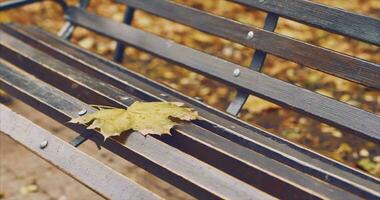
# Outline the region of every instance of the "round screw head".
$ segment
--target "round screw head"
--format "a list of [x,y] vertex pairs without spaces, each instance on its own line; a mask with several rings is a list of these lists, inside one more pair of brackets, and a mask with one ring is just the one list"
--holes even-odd
[[85,109],[83,109],[79,111],[78,114],[80,116],[82,116],[86,114],[87,112],[87,110]]
[[47,147],[48,143],[48,142],[49,141],[45,140],[41,142],[40,145],[40,149],[43,149]]
[[254,32],[253,31],[249,31],[247,34],[246,38],[249,39],[253,39],[254,37]]
[[233,75],[236,77],[238,77],[240,74],[240,69],[236,69],[233,71]]
[[165,98],[169,96],[168,95],[164,93],[161,93],[160,96]]
[[260,3],[262,3],[266,0],[259,0]]
[[129,100],[130,98],[126,96],[124,96],[119,99],[123,100]]

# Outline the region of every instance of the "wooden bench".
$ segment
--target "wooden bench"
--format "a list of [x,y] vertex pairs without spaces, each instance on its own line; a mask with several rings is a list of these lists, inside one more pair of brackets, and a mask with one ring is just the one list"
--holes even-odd
[[[1,106],[0,130],[103,196],[112,199],[155,199],[160,197],[90,157],[75,147],[88,139],[96,142],[103,147],[195,197],[202,199],[380,199],[380,180],[240,120],[236,117],[249,95],[254,95],[291,109],[379,144],[380,138],[380,116],[260,73],[267,53],[358,83],[369,88],[380,89],[380,65],[361,59],[287,37],[274,32],[279,17],[283,17],[372,44],[380,46],[380,20],[303,0],[230,0],[239,4],[268,12],[263,28],[254,27],[166,0],[115,0],[128,6],[123,24],[89,13],[84,9],[89,1],[81,0],[77,7],[70,7],[62,0],[57,2],[63,7],[67,22],[59,33],[60,38],[37,28],[11,24],[0,24],[0,84],[2,89],[81,134],[69,143],[51,134],[5,107]],[[136,100],[145,101],[180,101],[200,112],[202,119],[176,127],[172,132],[172,136],[143,136],[138,133],[132,133],[124,144],[112,137],[105,141],[97,131],[87,131],[84,126],[67,124],[70,119],[85,111],[90,112],[95,110],[88,104],[101,104],[119,107],[127,107]],[[239,92],[225,113],[129,70],[116,63],[122,60],[125,45],[129,45],[185,67],[191,70],[236,87]],[[257,49],[249,69],[130,26],[136,8],[249,47]],[[114,62],[84,50],[66,41],[77,25],[118,41]],[[14,0],[0,3],[0,11],[35,2],[37,0]]]

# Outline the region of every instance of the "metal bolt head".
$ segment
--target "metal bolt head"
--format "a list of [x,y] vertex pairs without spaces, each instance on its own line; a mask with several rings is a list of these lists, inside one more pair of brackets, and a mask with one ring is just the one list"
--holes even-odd
[[259,0],[260,3],[262,3],[266,0]]
[[240,74],[240,69],[235,69],[233,72],[234,77],[238,77]]
[[254,33],[253,31],[249,31],[247,34],[246,38],[249,39],[253,39],[255,34]]
[[168,95],[164,93],[161,93],[160,96],[165,98],[169,96]]
[[124,96],[119,99],[123,100],[129,100],[130,98],[126,96]]
[[49,141],[45,140],[41,142],[40,145],[40,149],[43,149],[47,147],[48,143],[48,142]]
[[82,116],[86,114],[87,112],[87,110],[85,109],[83,109],[79,111],[78,114],[80,116]]

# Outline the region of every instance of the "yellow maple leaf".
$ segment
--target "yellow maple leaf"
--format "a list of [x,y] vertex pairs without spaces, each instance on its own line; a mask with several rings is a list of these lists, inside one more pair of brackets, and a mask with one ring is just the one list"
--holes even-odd
[[165,134],[170,134],[170,129],[179,123],[170,118],[174,118],[186,121],[194,120],[198,118],[198,113],[190,108],[182,107],[184,103],[172,102],[135,102],[127,109],[101,109],[91,114],[89,114],[70,120],[71,123],[92,124],[86,128],[89,129],[93,129],[98,128],[100,131],[106,138],[111,136],[120,135],[123,131],[132,130],[138,131],[144,135],[151,134],[156,134],[160,135]]

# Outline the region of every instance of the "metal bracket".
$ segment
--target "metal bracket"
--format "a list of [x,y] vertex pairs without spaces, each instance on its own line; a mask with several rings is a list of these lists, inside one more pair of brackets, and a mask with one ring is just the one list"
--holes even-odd
[[[119,41],[118,40],[117,45],[115,50],[114,61],[115,61],[119,63],[122,62],[125,48],[125,44]],[[135,8],[128,6],[125,12],[124,17],[123,23],[129,25],[132,23],[133,18],[135,10]]]
[[[246,92],[238,89],[237,92],[235,99],[230,103],[226,111],[226,112],[231,114],[234,115],[238,115],[245,103],[249,96],[249,93]],[[266,52],[260,50],[256,50],[254,54],[253,58],[251,62],[250,67],[252,70],[260,72],[263,66],[266,56]],[[279,16],[276,14],[272,13],[268,13],[268,14],[265,20],[264,27],[263,29],[269,31],[274,31],[277,25],[278,20]],[[247,39],[254,39],[254,33],[249,32],[247,35]]]
[[[66,40],[70,39],[70,37],[71,37],[75,27],[71,22],[66,22],[57,34],[57,35]],[[78,7],[81,8],[86,8],[88,6],[89,2],[89,0],[81,0],[79,3]]]
[[[65,39],[69,39],[74,29],[74,25],[73,25],[69,22],[67,22],[58,34],[60,36]],[[115,50],[114,61],[118,62],[122,61],[125,48],[125,44],[119,41],[118,40],[117,45]],[[133,7],[128,6],[125,12],[124,17],[123,23],[130,25],[133,19],[134,14],[135,10]],[[69,143],[75,147],[81,146],[80,145],[85,142],[88,138],[81,135],[79,135],[72,140]],[[80,5],[78,6],[81,7],[87,7],[89,1],[87,0],[82,0]],[[97,147],[100,148],[100,146]]]

